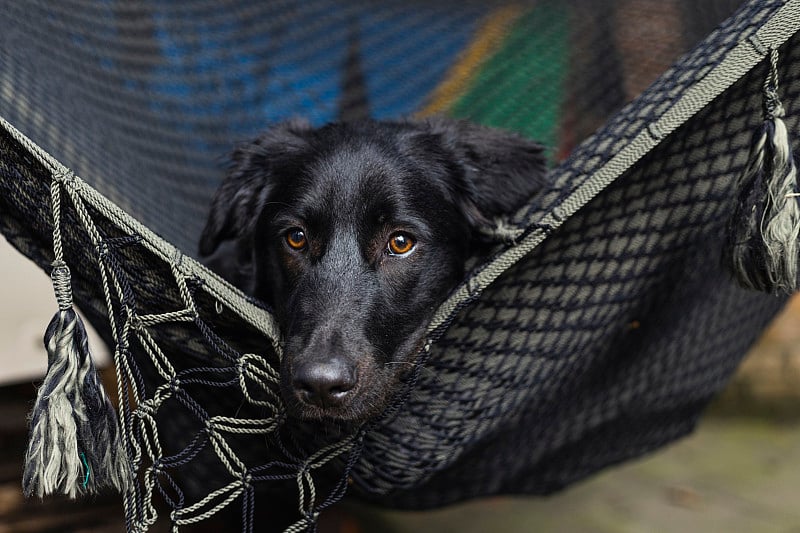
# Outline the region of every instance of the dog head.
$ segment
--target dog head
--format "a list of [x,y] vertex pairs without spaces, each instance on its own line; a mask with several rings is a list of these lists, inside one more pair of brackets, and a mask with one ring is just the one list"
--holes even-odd
[[463,278],[465,263],[480,243],[482,230],[492,225],[492,219],[521,205],[544,185],[545,160],[541,146],[515,135],[461,121],[437,118],[425,121],[335,123],[316,129],[298,121],[278,125],[234,152],[231,169],[215,197],[200,243],[200,256],[212,256],[223,242],[236,243],[235,264],[251,263],[251,267],[224,269],[243,289],[272,306],[285,334],[285,348],[281,371],[282,387],[289,411],[300,418],[362,421],[382,410],[422,342],[428,320],[453,287]]

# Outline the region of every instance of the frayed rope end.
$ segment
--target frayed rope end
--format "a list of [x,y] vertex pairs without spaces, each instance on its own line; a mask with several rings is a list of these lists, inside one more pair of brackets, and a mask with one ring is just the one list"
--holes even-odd
[[107,486],[124,492],[131,474],[126,454],[122,445],[120,428],[116,413],[100,381],[89,350],[87,333],[82,320],[72,307],[69,268],[61,261],[57,261],[51,274],[60,309],[50,323],[43,339],[48,355],[48,369],[30,417],[30,433],[23,476],[23,491],[26,496],[60,493],[73,498],[79,495],[94,493]]
[[800,206],[797,188],[797,169],[787,128],[782,119],[784,111],[777,97],[777,52],[771,52],[772,68],[765,89],[765,120],[753,139],[747,166],[738,182],[739,192],[736,204],[728,226],[727,242],[723,251],[725,261],[729,266],[739,284],[744,287],[769,293],[790,293],[798,290],[798,237],[800,233]]

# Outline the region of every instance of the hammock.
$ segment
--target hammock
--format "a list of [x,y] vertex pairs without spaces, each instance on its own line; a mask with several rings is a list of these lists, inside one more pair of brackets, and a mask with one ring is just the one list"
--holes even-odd
[[[789,133],[798,133],[795,105],[800,86],[800,1],[543,0],[510,4],[459,1],[362,3],[339,0],[300,2],[17,2],[0,0],[0,230],[15,247],[54,277],[60,311],[47,333],[51,341],[73,326],[72,299],[113,350],[119,395],[118,424],[92,377],[88,419],[75,414],[78,438],[53,455],[36,448],[40,403],[33,417],[32,448],[41,460],[70,472],[52,487],[26,471],[26,492],[82,494],[110,485],[122,491],[128,531],[146,531],[162,514],[176,529],[205,520],[225,509],[240,508],[243,531],[254,531],[254,511],[272,489],[295,495],[302,518],[290,530],[314,529],[318,514],[346,494],[395,508],[422,509],[492,494],[549,494],[606,467],[651,451],[691,431],[706,404],[724,385],[747,349],[787,298],[741,288],[720,260],[752,137],[764,122],[764,84],[777,83]],[[237,141],[253,137],[270,122],[301,115],[316,123],[368,115],[380,118],[412,114],[444,113],[522,132],[551,146],[553,187],[504,221],[510,239],[477,265],[435,314],[415,370],[384,415],[353,432],[305,426],[284,416],[275,369],[281,350],[280,333],[271,313],[192,259],[212,192],[221,179],[224,156]],[[58,386],[59,359],[54,347],[45,388]],[[73,352],[86,350],[77,332]],[[688,50],[661,78],[655,76]]]

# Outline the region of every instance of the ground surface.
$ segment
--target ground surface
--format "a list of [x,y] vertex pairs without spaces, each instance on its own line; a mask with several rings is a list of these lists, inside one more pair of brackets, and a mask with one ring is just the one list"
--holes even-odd
[[512,533],[535,532],[612,533],[633,532],[678,532],[779,533],[800,532],[800,426],[749,420],[707,418],[694,435],[648,458],[607,471],[558,495],[545,499],[517,498],[499,498],[475,504],[457,506],[431,513],[368,512],[362,515],[364,530],[391,533],[474,533],[495,531]]

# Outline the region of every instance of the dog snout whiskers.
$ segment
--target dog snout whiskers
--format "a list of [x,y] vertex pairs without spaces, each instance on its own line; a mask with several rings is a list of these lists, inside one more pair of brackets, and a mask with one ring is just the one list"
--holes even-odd
[[335,359],[320,364],[316,362],[303,364],[294,369],[292,377],[292,385],[297,395],[303,402],[325,408],[339,405],[346,401],[352,395],[357,383],[357,373],[354,367],[339,359]]

